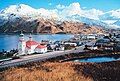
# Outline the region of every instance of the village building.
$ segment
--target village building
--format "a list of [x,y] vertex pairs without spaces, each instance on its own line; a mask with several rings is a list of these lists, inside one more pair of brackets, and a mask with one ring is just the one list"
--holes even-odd
[[58,51],[64,51],[65,49],[63,45],[56,45],[55,50]]
[[64,51],[65,50],[64,45],[60,44],[49,44],[47,45],[49,52],[50,50],[53,51]]
[[92,40],[96,39],[96,34],[89,34],[85,37],[88,39]]
[[70,42],[66,42],[63,44],[73,46],[75,46],[76,48],[77,44],[76,43]]
[[26,51],[26,41],[24,39],[24,34],[21,33],[19,39],[18,47],[18,51],[19,55],[25,55],[26,54],[25,49]]
[[24,39],[24,34],[20,34],[20,36],[18,46],[18,51],[19,55],[23,55],[37,53],[46,53],[47,51],[47,47],[45,45],[41,45],[41,44],[33,40],[32,41],[32,37],[30,34],[29,39],[30,40],[26,41]]
[[99,47],[100,48],[104,49],[105,50],[112,50],[116,47],[115,44],[112,39],[107,36],[106,36],[102,39],[97,40],[95,45]]
[[108,39],[100,39],[96,41],[95,45],[100,46],[105,46],[109,44],[110,42],[110,40]]
[[120,34],[118,34],[117,36],[116,34],[115,40],[118,42],[120,42]]

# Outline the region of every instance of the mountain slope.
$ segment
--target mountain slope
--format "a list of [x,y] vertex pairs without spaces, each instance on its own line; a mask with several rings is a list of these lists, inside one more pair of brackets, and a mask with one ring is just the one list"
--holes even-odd
[[86,33],[84,34],[91,33],[102,33],[105,31],[101,30],[103,29],[98,27],[92,26],[90,26],[86,24],[78,22],[62,21],[64,22],[57,23],[55,23],[59,21],[52,20],[48,20],[40,18],[32,21],[31,21],[24,20],[28,18],[20,18],[18,19],[17,20],[13,22],[9,21],[5,24],[2,26],[0,26],[0,32],[3,33],[19,33],[20,31],[24,31],[26,33],[31,33],[29,32],[36,33],[75,33],[73,34],[78,33]]
[[114,25],[120,26],[120,20],[117,21],[113,23],[116,24]]
[[[17,33],[21,31],[23,31],[27,33],[29,32],[38,33],[103,33],[103,29],[106,28],[119,28],[120,26],[119,21],[118,21],[120,18],[119,14],[120,10],[119,9],[117,10],[110,11],[105,13],[102,11],[94,9],[88,10],[84,10],[81,8],[79,3],[73,3],[68,6],[65,6],[64,8],[48,9],[50,10],[42,8],[38,9],[35,9],[29,6],[24,4],[16,5],[12,5],[0,11],[0,33]],[[113,21],[114,19],[114,22],[112,23],[108,23],[108,21]],[[97,32],[94,32],[95,31]]]

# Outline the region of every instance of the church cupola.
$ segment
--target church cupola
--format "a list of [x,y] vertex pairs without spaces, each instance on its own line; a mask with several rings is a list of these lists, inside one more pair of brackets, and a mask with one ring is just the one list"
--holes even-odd
[[21,31],[21,35],[20,33],[19,38],[20,41],[24,41],[24,35]]
[[32,41],[32,35],[30,33],[29,40],[30,41]]
[[24,39],[24,34],[22,32],[19,37],[18,49],[19,55],[23,55],[26,54],[25,51],[26,45],[26,41]]

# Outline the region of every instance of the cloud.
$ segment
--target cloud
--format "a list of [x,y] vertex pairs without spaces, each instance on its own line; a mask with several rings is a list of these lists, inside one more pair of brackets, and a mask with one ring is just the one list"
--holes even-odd
[[92,19],[99,20],[99,16],[103,15],[104,13],[105,12],[95,9],[92,9],[88,10],[83,10],[83,14],[85,14],[82,16]]
[[76,15],[83,16],[81,17],[86,17],[92,19],[99,20],[99,16],[105,13],[102,13],[104,12],[96,9],[94,9],[86,10],[81,8],[79,3],[78,2],[74,3],[73,3],[68,6],[60,5],[61,4],[57,5],[57,9],[61,9],[61,12],[60,10],[59,15],[65,18],[69,16]]
[[119,18],[120,18],[120,9],[116,10],[114,10],[110,11],[112,17],[113,16]]
[[58,19],[58,14],[56,9],[52,10],[48,10],[43,8],[41,8],[38,10],[39,14],[41,14],[42,17],[51,19],[52,18],[56,19],[57,17]]
[[60,17],[66,18],[66,17],[78,14],[79,15],[81,11],[80,4],[78,3],[73,3],[68,6],[58,5],[59,9],[60,9],[62,10],[57,13],[61,16]]
[[[14,13],[19,15],[20,14],[25,15],[29,15],[33,16],[34,15],[39,17],[40,15],[45,17],[46,18],[51,18],[60,19],[64,19],[71,18],[72,21],[72,16],[77,16],[74,18],[78,17],[76,18],[79,19],[79,17],[84,17],[96,20],[100,20],[100,18],[105,17],[103,16],[107,17],[108,20],[110,18],[108,17],[113,17],[120,18],[120,9],[116,10],[113,10],[108,12],[104,12],[100,10],[94,8],[92,9],[88,9],[87,11],[86,7],[84,8],[85,7],[81,7],[80,3],[76,2],[74,2],[67,6],[61,4],[55,5],[57,6],[53,9],[44,9],[46,8],[35,9],[27,5],[22,4],[18,5],[12,5],[4,10],[4,13]],[[52,5],[52,3],[49,3],[49,5]]]
[[58,9],[64,9],[66,7],[63,5],[59,4],[55,7]]
[[100,19],[103,20],[119,20],[120,18],[120,9],[116,9],[118,10],[113,10],[106,12],[105,11],[103,15],[101,15]]

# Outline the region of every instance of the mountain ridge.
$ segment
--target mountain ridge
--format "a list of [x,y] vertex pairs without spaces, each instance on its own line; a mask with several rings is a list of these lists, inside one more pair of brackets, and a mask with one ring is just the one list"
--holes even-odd
[[[25,29],[24,27],[26,27],[26,29],[32,29],[31,26],[35,27],[34,29],[29,31],[30,32],[36,31],[34,32],[39,33],[37,32],[42,33],[42,31],[38,31],[41,27],[42,29],[42,25],[37,25],[39,24],[37,23],[41,23],[41,20],[43,25],[44,22],[44,26],[46,26],[45,22],[51,22],[53,23],[49,26],[53,27],[54,31],[56,31],[68,33],[70,30],[73,33],[77,33],[73,31],[68,29],[70,26],[68,28],[63,28],[68,30],[61,31],[63,30],[59,29],[59,27],[56,27],[57,24],[66,22],[72,25],[73,26],[77,26],[76,23],[78,23],[78,27],[82,22],[83,26],[82,25],[83,29],[85,26],[94,27],[99,30],[99,29],[112,28],[119,28],[119,22],[117,24],[115,23],[110,24],[106,22],[103,22],[107,19],[112,19],[112,18],[117,21],[119,21],[119,15],[120,14],[118,14],[120,10],[119,9],[115,11],[115,10],[110,12],[104,13],[101,11],[94,9],[88,10],[82,10],[80,7],[79,3],[73,3],[63,9],[56,9],[50,10],[42,8],[38,9],[36,9],[24,4],[16,5],[12,5],[0,11],[0,26],[1,32],[5,33],[6,31],[10,30],[8,31],[14,32],[22,30],[23,29],[18,29],[19,27]],[[118,18],[110,15],[114,13],[112,12],[116,12]],[[98,13],[96,16],[90,14],[92,14],[96,13],[94,12]],[[74,10],[72,11],[72,13],[70,9]],[[75,24],[74,25],[72,24],[71,23],[71,22]],[[76,32],[79,33],[80,33],[80,31]],[[54,32],[54,33],[58,33],[59,32]],[[53,30],[50,30],[52,31],[53,34]],[[103,16],[103,17],[100,16],[104,15]],[[73,27],[72,27],[73,29],[75,28]],[[74,9],[75,6],[75,11]],[[87,13],[90,12],[89,14]],[[36,21],[38,22],[33,22]],[[62,23],[61,26],[63,25]],[[13,30],[15,31],[10,31]],[[106,15],[107,13],[107,17]],[[30,23],[31,25],[29,25]],[[64,26],[66,27],[66,25]],[[16,27],[16,31],[15,29]],[[92,31],[91,33],[93,33]]]
[[0,32],[3,33],[20,33],[18,32],[22,31],[26,33],[45,33],[49,34],[60,33],[67,33],[71,34],[69,33],[75,34],[82,33],[86,34],[97,33],[102,33],[105,31],[101,30],[103,29],[98,27],[92,26],[90,26],[84,23],[76,22],[64,21],[59,23],[55,23],[59,21],[52,20],[48,20],[40,18],[41,19],[37,19],[33,21],[27,21],[21,18],[22,19],[18,19],[18,23],[17,21],[13,22],[8,21],[10,22],[8,22],[4,25],[0,27]]

